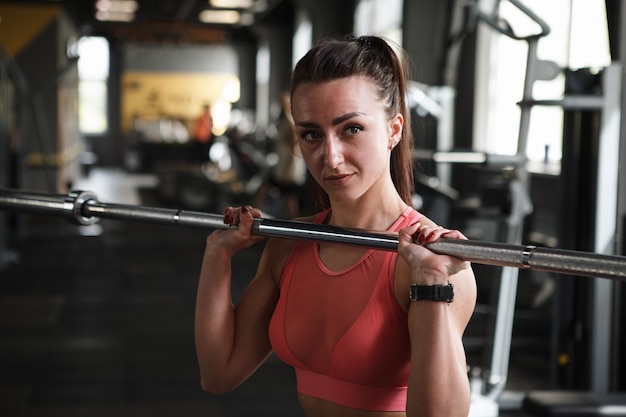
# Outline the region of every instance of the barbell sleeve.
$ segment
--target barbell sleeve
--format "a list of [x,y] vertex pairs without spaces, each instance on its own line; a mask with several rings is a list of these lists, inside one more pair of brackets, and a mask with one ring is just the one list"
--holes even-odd
[[[474,263],[497,266],[536,270],[562,274],[622,280],[626,280],[626,257],[568,250],[493,242],[443,238],[424,246],[438,254],[453,256]],[[94,193],[87,191],[72,191],[67,196],[31,193],[0,188],[0,209],[63,216],[80,225],[90,225],[102,218],[135,221],[207,229],[226,229],[234,227],[224,224],[222,215],[175,209],[104,203],[100,202]],[[252,233],[259,236],[309,240],[339,243],[386,251],[396,251],[398,247],[398,234],[394,233],[345,228],[327,225],[267,218],[256,218],[253,224]]]

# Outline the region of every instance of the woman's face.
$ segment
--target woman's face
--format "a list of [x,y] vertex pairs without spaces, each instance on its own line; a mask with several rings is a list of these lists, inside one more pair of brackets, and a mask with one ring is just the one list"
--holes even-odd
[[390,148],[396,145],[401,138],[403,119],[399,113],[392,120],[388,120],[383,102],[377,98],[376,85],[367,79],[360,77],[349,77],[320,83],[303,83],[295,89],[292,99],[292,109],[296,132],[302,153],[311,174],[318,183],[328,194],[331,202],[350,201],[358,199],[367,193],[389,184],[390,174],[389,168]]

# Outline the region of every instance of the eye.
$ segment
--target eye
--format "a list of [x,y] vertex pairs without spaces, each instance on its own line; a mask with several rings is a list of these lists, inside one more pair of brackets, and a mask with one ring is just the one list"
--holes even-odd
[[344,130],[344,132],[348,135],[349,135],[353,136],[358,134],[363,130],[362,126],[358,125],[348,125]]
[[312,142],[317,140],[322,137],[321,136],[317,131],[311,130],[305,130],[301,132],[300,132],[299,136],[303,141],[308,142]]

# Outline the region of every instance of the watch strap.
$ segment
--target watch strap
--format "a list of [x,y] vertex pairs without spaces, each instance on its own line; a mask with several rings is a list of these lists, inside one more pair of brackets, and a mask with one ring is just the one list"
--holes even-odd
[[424,300],[433,301],[444,301],[448,303],[452,302],[454,297],[454,287],[449,283],[446,285],[436,285],[428,286],[413,284],[410,287],[410,301],[417,301]]

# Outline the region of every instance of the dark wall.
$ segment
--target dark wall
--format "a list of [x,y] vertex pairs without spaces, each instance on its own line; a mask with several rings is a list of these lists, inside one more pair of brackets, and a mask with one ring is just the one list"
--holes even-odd
[[417,81],[430,85],[439,85],[443,84],[442,75],[442,70],[445,63],[446,53],[446,41],[451,11],[449,1],[431,0],[404,1],[404,14],[403,43],[414,64],[414,76]]
[[[274,10],[271,15],[266,17],[261,24],[255,26],[254,31],[259,44],[267,45],[270,51],[270,70],[267,88],[267,103],[258,103],[268,107],[261,109],[263,114],[267,114],[267,125],[273,124],[277,115],[276,111],[280,96],[286,89],[290,78],[293,52],[292,42],[294,35],[296,14],[294,4],[289,1],[285,1]],[[259,137],[264,136],[267,131],[259,132]]]
[[344,0],[340,1],[336,0],[294,0],[294,3],[299,5],[305,8],[309,14],[313,25],[313,43],[322,38],[336,36],[342,36],[352,32],[354,25],[354,13],[356,1],[352,0]]
[[[57,192],[59,184],[66,182],[65,177],[71,174],[70,169],[71,160],[65,160],[65,149],[72,151],[78,140],[77,115],[77,88],[78,83],[76,61],[67,57],[67,40],[77,37],[77,31],[64,13],[59,13],[40,33],[15,56],[16,68],[23,82],[19,92],[19,98],[23,111],[19,134],[19,142],[21,187]],[[60,131],[65,135],[59,138]],[[76,111],[76,115],[67,113]],[[64,107],[60,108],[60,101]]]
[[[474,81],[475,73],[475,34],[472,27],[466,27],[464,0],[414,0],[404,2],[403,45],[411,59],[413,78],[417,82],[431,86],[448,86],[454,88],[455,93],[454,106],[453,147],[457,149],[471,149],[473,141],[473,125],[475,85]],[[413,128],[417,146],[433,149],[437,141],[437,124],[433,117],[414,120]],[[463,191],[476,189],[475,176],[471,168],[457,165],[452,168],[452,182],[457,189]],[[421,167],[427,175],[434,175],[436,169],[427,162],[422,162]]]
[[[23,158],[30,154],[36,153],[47,154],[54,152],[57,139],[57,122],[56,117],[57,109],[56,72],[59,67],[57,60],[57,46],[56,42],[57,30],[57,22],[53,21],[31,42],[16,56],[16,61],[25,82],[26,89],[22,98],[26,104],[25,122],[20,133],[19,148]],[[56,175],[56,169],[42,164],[30,167],[28,177],[23,177],[22,187],[54,191],[52,178]]]
[[255,107],[256,101],[256,54],[258,47],[258,40],[254,37],[250,35],[243,39],[239,39],[233,42],[233,46],[237,54],[239,62],[240,92],[240,100],[237,104],[238,107],[251,109]]

